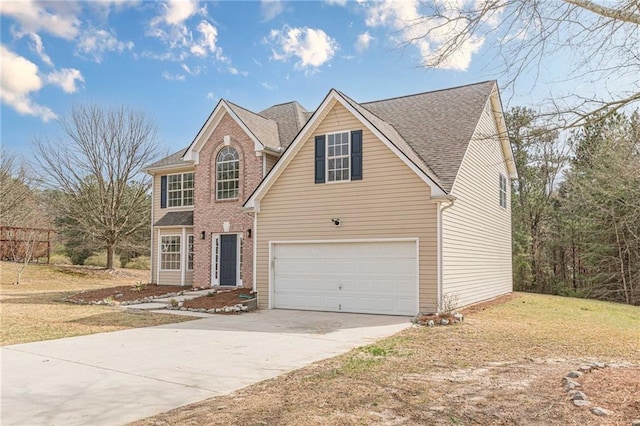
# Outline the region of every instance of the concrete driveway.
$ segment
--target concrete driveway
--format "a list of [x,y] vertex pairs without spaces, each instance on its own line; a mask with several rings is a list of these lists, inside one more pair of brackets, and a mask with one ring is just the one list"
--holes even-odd
[[411,325],[408,317],[273,310],[265,310],[236,316],[215,316],[182,323],[2,347],[0,351],[1,372],[0,421],[1,425],[119,425],[187,404],[220,395],[342,353],[393,334]]

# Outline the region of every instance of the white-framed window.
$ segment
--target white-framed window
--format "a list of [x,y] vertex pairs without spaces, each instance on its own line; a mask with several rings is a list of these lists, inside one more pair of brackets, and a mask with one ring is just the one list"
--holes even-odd
[[167,203],[168,207],[172,207],[193,206],[194,202],[194,175],[193,171],[188,173],[172,174],[167,176]]
[[501,207],[503,208],[507,208],[507,199],[508,201],[507,192],[507,179],[505,175],[501,174],[499,176],[499,202]]
[[327,182],[350,181],[350,139],[349,132],[341,132],[339,133],[327,134],[326,151]]
[[181,235],[163,235],[161,238],[161,244],[160,248],[161,254],[161,270],[169,271],[170,270],[180,270],[181,264]]
[[218,200],[237,199],[239,195],[239,156],[237,150],[231,147],[224,147],[217,156],[216,165],[216,197]]
[[193,234],[189,234],[188,236],[187,234],[187,269],[189,270],[193,270],[194,268],[194,236]]

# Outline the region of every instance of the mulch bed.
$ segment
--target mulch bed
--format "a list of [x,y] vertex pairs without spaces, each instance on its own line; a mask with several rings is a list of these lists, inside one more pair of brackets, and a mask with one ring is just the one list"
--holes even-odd
[[81,301],[85,303],[96,302],[102,301],[111,297],[114,301],[120,302],[139,300],[148,297],[156,297],[165,295],[171,293],[177,293],[183,291],[190,291],[192,288],[181,286],[162,286],[150,284],[145,288],[138,291],[135,286],[122,286],[85,291],[69,297],[68,299],[72,301]]
[[240,295],[251,295],[252,291],[251,289],[243,288],[228,290],[223,290],[203,296],[183,302],[183,307],[187,308],[202,309],[222,308],[226,306],[234,306],[248,299],[240,298]]

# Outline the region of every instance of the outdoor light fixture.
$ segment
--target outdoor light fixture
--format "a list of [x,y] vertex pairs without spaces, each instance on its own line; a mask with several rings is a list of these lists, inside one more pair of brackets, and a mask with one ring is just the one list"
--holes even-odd
[[331,220],[335,226],[339,227],[341,223],[341,219],[339,218],[332,218]]
[[251,238],[252,236],[252,230],[253,229],[249,228],[247,230],[247,238]]
[[206,239],[206,231],[202,231],[201,234],[201,239],[204,240]]

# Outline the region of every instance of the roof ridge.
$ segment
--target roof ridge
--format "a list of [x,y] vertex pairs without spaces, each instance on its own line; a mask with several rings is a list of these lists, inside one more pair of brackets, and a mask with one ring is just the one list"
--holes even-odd
[[275,121],[265,117],[258,113],[252,111],[246,108],[225,99],[222,99],[224,102],[240,109],[265,120],[274,122]]
[[447,88],[439,89],[417,93],[410,94],[381,99],[364,102],[359,105],[369,104],[400,99],[407,98],[424,95],[447,91],[460,89],[473,86],[477,86],[488,83],[492,82],[497,84],[497,80],[493,79],[480,82],[473,83]]

